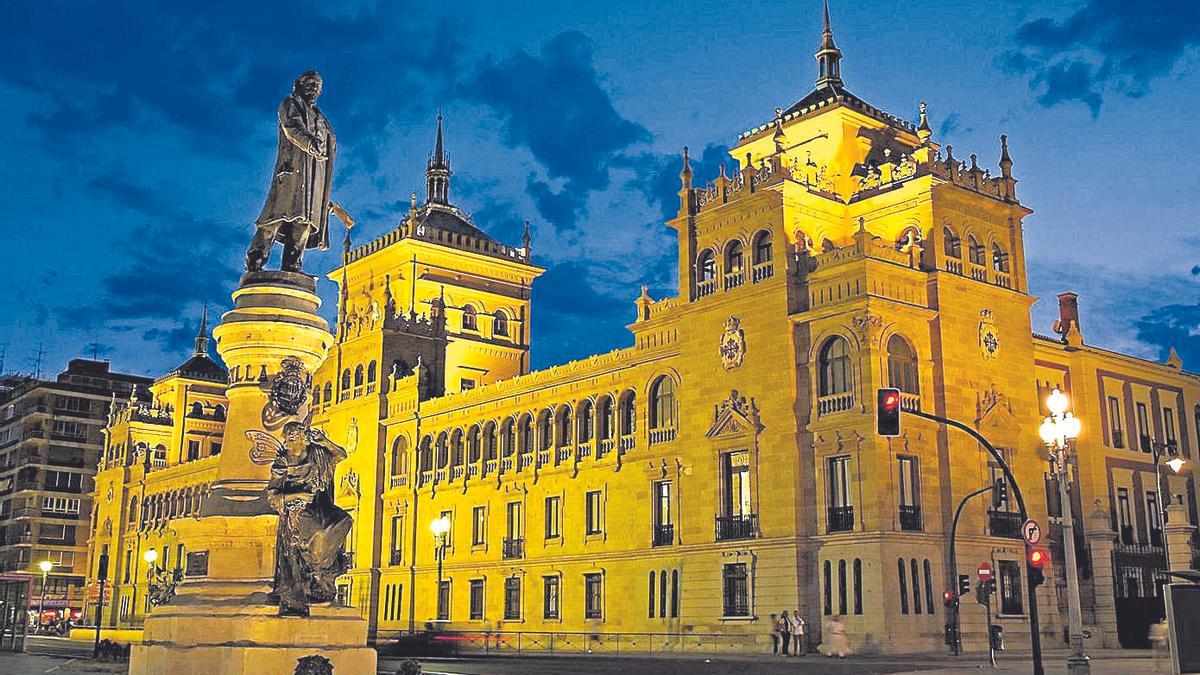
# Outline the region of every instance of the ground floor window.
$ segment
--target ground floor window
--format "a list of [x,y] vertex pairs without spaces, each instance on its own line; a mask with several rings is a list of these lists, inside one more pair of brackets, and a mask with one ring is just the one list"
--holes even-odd
[[549,620],[556,620],[560,619],[560,578],[557,576],[548,576],[543,578],[544,584],[544,605],[543,618]]
[[469,619],[477,621],[484,618],[484,579],[475,579],[470,581],[470,598]]
[[1000,613],[1008,615],[1019,615],[1024,613],[1020,577],[1020,565],[1019,561],[1003,560],[998,562],[998,570],[1000,593]]
[[729,617],[750,616],[749,597],[749,583],[747,567],[746,563],[728,563],[723,566],[723,615]]
[[521,617],[521,579],[518,577],[510,577],[505,580],[505,599],[504,620],[519,620]]
[[397,621],[400,617],[400,609],[402,594],[402,584],[387,584],[385,588],[383,610],[383,621]]
[[437,619],[441,621],[448,621],[450,617],[450,593],[451,585],[449,580],[442,580],[439,586],[437,614]]
[[585,580],[585,618],[594,619],[602,618],[603,614],[603,594],[602,575],[598,573],[584,574]]

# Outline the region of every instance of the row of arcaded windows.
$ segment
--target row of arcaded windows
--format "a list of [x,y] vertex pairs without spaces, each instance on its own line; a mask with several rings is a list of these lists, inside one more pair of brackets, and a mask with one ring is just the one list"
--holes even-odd
[[[838,335],[829,338],[822,346],[818,353],[818,366],[819,396],[829,396],[854,391],[853,368],[849,341],[843,336]],[[887,343],[887,365],[889,386],[897,388],[906,393],[919,394],[919,377],[917,354],[910,342],[898,334],[892,334]]]
[[[726,279],[725,290],[740,285],[745,281],[746,256],[745,245],[741,239],[735,239],[726,243],[720,253],[720,258]],[[716,291],[718,272],[718,252],[711,248],[706,248],[697,255],[696,270],[697,292],[700,297]],[[755,283],[771,276],[770,272],[758,273],[770,265],[772,258],[772,233],[768,230],[761,230],[751,238],[751,262],[755,271],[750,277]]]
[[132,525],[140,525],[140,529],[151,529],[171,519],[199,514],[202,500],[209,490],[208,485],[196,485],[174,491],[146,496],[145,500],[141,502],[139,511],[139,500],[137,494],[130,498],[128,514],[128,522]]
[[[490,315],[492,322],[492,335],[496,337],[505,337],[509,336],[508,317],[502,310],[497,310]],[[461,328],[465,331],[476,332],[479,330],[478,325],[478,314],[476,309],[470,305],[466,305],[462,310]]]
[[[356,397],[374,392],[378,376],[378,366],[376,361],[372,360],[365,367],[361,363],[351,371],[350,367],[343,370],[341,376],[341,400],[346,400],[352,396]],[[321,385],[314,386],[312,397],[312,406],[334,403],[334,388],[332,382],[328,381]]]
[[[968,234],[967,241],[967,254],[969,262],[978,266],[985,267],[989,265],[987,258],[987,247],[978,241],[973,234]],[[943,251],[946,256],[958,260],[962,260],[962,241],[958,236],[949,226],[944,226],[943,231]],[[995,271],[1006,273],[1010,272],[1009,255],[998,242],[991,245],[991,258],[990,265]]]
[[[607,442],[633,435],[636,429],[636,393],[631,389],[619,394],[607,393],[572,404],[566,403],[534,413],[528,412],[473,425],[466,429],[459,428],[422,437],[418,449],[418,471],[426,471],[516,455],[586,444],[596,441]],[[651,383],[648,423],[651,430],[676,428],[677,406],[674,381],[669,375],[661,375]],[[401,475],[406,465],[407,440],[402,436],[394,441],[392,452],[392,475]]]

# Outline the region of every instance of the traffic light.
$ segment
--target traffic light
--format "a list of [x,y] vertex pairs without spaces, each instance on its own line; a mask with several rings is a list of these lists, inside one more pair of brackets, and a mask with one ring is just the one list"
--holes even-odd
[[970,576],[967,574],[960,574],[958,577],[958,595],[961,596],[968,595],[971,590],[971,585]]
[[901,397],[899,389],[893,388],[880,388],[877,392],[877,435],[891,437],[900,436]]
[[97,574],[97,579],[101,580],[105,580],[108,575],[109,558],[107,552],[103,552],[99,555]]
[[952,591],[945,591],[943,595],[943,603],[945,607],[949,608],[955,603],[956,599],[955,593]]
[[992,493],[992,506],[993,510],[999,510],[1008,500],[1008,488],[1004,477],[997,477],[994,482]]
[[1049,558],[1048,552],[1044,549],[1035,547],[1030,550],[1028,556],[1029,578],[1031,588],[1035,588],[1043,584],[1045,580],[1044,567]]

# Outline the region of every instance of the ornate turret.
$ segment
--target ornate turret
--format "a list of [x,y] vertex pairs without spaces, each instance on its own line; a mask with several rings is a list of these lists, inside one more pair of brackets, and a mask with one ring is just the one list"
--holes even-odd
[[819,66],[819,76],[816,82],[818,88],[829,86],[839,86],[843,84],[840,74],[840,66],[841,52],[835,45],[830,21],[828,4],[827,0],[824,4],[823,29],[820,46],[815,55]]
[[427,203],[444,204],[449,204],[449,182],[451,171],[448,159],[444,151],[443,141],[442,116],[440,112],[437,116],[437,130],[435,148],[429,158],[426,171],[427,195]]

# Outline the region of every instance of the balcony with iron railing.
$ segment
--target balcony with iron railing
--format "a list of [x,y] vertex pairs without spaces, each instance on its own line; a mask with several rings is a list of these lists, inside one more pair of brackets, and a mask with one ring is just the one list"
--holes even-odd
[[921,507],[916,505],[899,505],[899,520],[901,529],[907,531],[918,531],[922,530],[922,524]]
[[755,538],[757,529],[756,524],[757,518],[756,514],[738,514],[740,515],[720,516],[715,517],[715,537],[717,541],[723,541]]
[[659,524],[654,526],[653,537],[653,546],[668,546],[674,543],[674,524]]
[[402,550],[391,550],[389,558],[389,564],[393,566],[402,564],[403,560],[403,554]]
[[1021,531],[1022,520],[1020,514],[1015,512],[988,510],[988,520],[989,532],[991,536],[1018,539],[1022,538]]
[[505,538],[502,543],[502,558],[506,560],[524,558],[524,538]]
[[855,394],[852,390],[847,392],[837,393],[818,397],[817,402],[817,409],[818,417],[849,411],[853,409],[855,402]]
[[827,507],[827,533],[849,532],[854,529],[854,506]]

